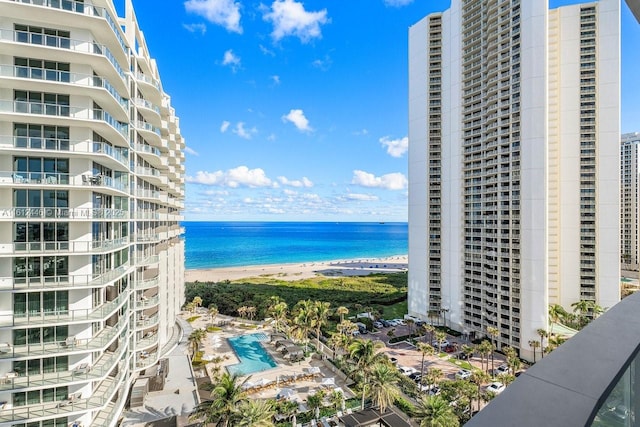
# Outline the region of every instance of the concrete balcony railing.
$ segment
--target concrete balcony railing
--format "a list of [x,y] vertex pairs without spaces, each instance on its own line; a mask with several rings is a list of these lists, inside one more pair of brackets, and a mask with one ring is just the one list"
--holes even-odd
[[8,277],[0,278],[0,291],[7,290],[20,290],[50,288],[61,287],[101,287],[117,280],[127,274],[132,267],[129,263],[123,265],[100,274],[86,275],[64,275],[60,274],[55,276]]
[[38,324],[49,325],[71,323],[87,322],[105,319],[114,313],[123,304],[128,301],[128,292],[123,292],[115,299],[100,305],[96,308],[80,309],[75,309],[60,311],[29,313],[13,313],[9,315],[0,315],[0,327],[10,327],[26,325],[33,326]]
[[63,354],[78,354],[90,352],[98,352],[105,351],[108,346],[112,344],[114,339],[119,336],[128,324],[127,318],[122,317],[116,325],[112,326],[107,326],[90,339],[70,339],[48,343],[12,346],[5,351],[0,351],[0,360],[54,355]]

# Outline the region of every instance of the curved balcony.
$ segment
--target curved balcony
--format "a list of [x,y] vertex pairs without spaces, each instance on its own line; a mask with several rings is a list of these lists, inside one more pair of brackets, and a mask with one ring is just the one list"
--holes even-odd
[[141,310],[151,308],[158,305],[159,303],[159,296],[157,295],[153,297],[147,297],[143,295],[140,299],[136,299],[134,309],[137,310]]
[[154,233],[140,233],[136,235],[135,241],[139,243],[157,243],[161,240],[160,238],[160,234]]
[[149,316],[143,315],[139,315],[136,321],[135,330],[138,331],[142,331],[149,328],[157,326],[159,322],[159,317],[157,313],[155,315]]
[[12,153],[21,154],[26,150],[31,153],[36,150],[41,150],[46,153],[59,152],[68,155],[84,154],[103,157],[101,161],[104,165],[114,170],[129,171],[129,156],[128,149],[120,147],[115,147],[103,142],[80,140],[74,140],[54,138],[16,136],[6,135],[0,137],[0,150]]
[[11,113],[23,115],[32,115],[40,117],[56,117],[55,124],[59,125],[68,120],[70,125],[86,125],[86,121],[98,122],[95,127],[105,133],[105,137],[112,141],[117,140],[124,141],[124,144],[128,145],[128,124],[117,121],[114,117],[107,112],[101,109],[76,107],[60,104],[53,104],[41,102],[18,101],[12,100],[0,100],[0,113]]
[[136,279],[133,283],[133,286],[132,286],[134,290],[145,290],[154,288],[158,286],[159,282],[159,277],[149,279],[141,280]]
[[54,384],[58,386],[68,385],[103,379],[110,373],[127,349],[127,346],[121,346],[118,352],[102,352],[101,356],[91,365],[79,365],[72,369],[66,371],[49,373],[34,374],[7,378],[3,381],[0,381],[0,392],[9,390],[13,391],[18,390],[50,386]]
[[157,144],[161,144],[161,131],[159,127],[155,126],[150,123],[144,121],[138,120],[134,120],[131,124],[137,131],[141,133],[148,142],[152,142]]
[[135,350],[138,351],[146,350],[153,346],[157,346],[159,336],[156,331],[154,332],[147,332],[144,336],[144,338],[138,339],[135,344]]
[[168,164],[168,159],[162,155],[161,151],[156,147],[150,145],[140,144],[134,144],[133,148],[137,154],[148,162],[152,165],[156,167],[166,167]]
[[41,312],[35,314],[25,313],[13,313],[10,315],[0,315],[0,328],[11,328],[21,326],[27,326],[34,327],[39,325],[48,326],[60,324],[83,323],[99,320],[104,320],[110,316],[124,304],[128,301],[128,292],[123,292],[114,300],[103,303],[96,308],[67,310],[63,311]]
[[92,337],[88,339],[70,339],[48,343],[43,343],[36,345],[26,345],[12,346],[6,351],[0,352],[0,360],[11,359],[18,359],[23,360],[33,358],[42,358],[43,356],[73,354],[79,354],[91,352],[104,352],[123,331],[128,325],[128,319],[125,317],[121,317],[116,325],[112,326],[107,326]]
[[142,98],[134,98],[133,103],[137,106],[139,111],[147,121],[157,126],[161,124],[160,108],[147,100]]
[[159,353],[156,351],[150,352],[143,350],[136,355],[136,360],[135,367],[136,365],[136,370],[140,370],[148,368],[154,365],[158,362],[159,358]]
[[67,173],[41,172],[26,172],[0,171],[0,186],[21,187],[43,186],[72,187],[85,186],[100,187],[101,191],[107,192],[111,194],[120,195],[129,191],[127,183],[105,175],[101,175],[83,174],[79,176],[74,176]]
[[146,267],[154,265],[159,263],[159,259],[158,255],[152,255],[150,256],[146,256],[138,260],[136,260],[136,265],[140,267]]
[[145,98],[149,100],[156,105],[162,105],[162,90],[159,81],[152,77],[139,72],[133,74],[134,78],[137,83],[138,87],[142,92]]
[[71,288],[73,289],[105,287],[120,279],[132,270],[132,266],[127,263],[116,268],[109,270],[103,274],[85,275],[64,275],[60,274],[55,276],[10,277],[0,278],[0,291],[8,291],[27,290]]
[[[105,8],[81,1],[67,0],[13,0],[18,3],[53,9],[57,12],[51,16],[51,22],[58,25],[62,24],[78,26],[78,19],[82,19],[79,15],[90,17],[91,21],[86,25],[91,27],[93,33],[99,35],[101,40],[116,38],[110,44],[113,49],[114,54],[120,56],[120,60],[126,63],[127,59],[126,54],[128,50],[120,31],[122,31],[117,23],[117,18],[113,18],[109,10]],[[29,19],[33,11],[28,7],[25,8],[22,18]],[[106,26],[97,24],[103,22],[107,24]]]
[[9,221],[20,220],[53,220],[57,219],[78,221],[83,220],[93,221],[102,219],[109,220],[129,220],[129,212],[124,210],[105,208],[38,208],[16,207],[14,208],[0,208],[0,221],[5,220]]
[[[22,56],[27,54],[33,57],[54,61],[59,59],[62,51],[65,57],[69,57],[69,62],[89,64],[100,75],[109,77],[120,93],[128,93],[125,74],[119,62],[108,47],[92,40],[78,40],[59,36],[0,29],[0,44],[4,53],[13,56]],[[76,55],[80,55],[83,57],[72,58]],[[70,24],[74,27],[78,24]],[[126,59],[123,63],[127,63]]]
[[149,199],[157,202],[161,195],[159,191],[139,188],[134,188],[136,189],[131,190],[131,195],[132,195],[138,198],[145,199]]
[[91,397],[87,398],[79,397],[62,401],[31,405],[12,408],[7,408],[0,411],[0,425],[4,423],[35,421],[42,419],[51,419],[52,417],[65,416],[69,417],[104,408],[109,404],[111,399],[118,389],[127,372],[122,362],[118,373],[115,377],[107,376],[93,392]]
[[20,254],[24,254],[33,255],[54,253],[62,255],[66,254],[75,255],[82,255],[109,252],[121,249],[129,245],[130,241],[128,237],[123,238],[89,241],[67,241],[45,242],[17,242],[7,245],[0,244],[0,257],[5,256],[14,256]]
[[[0,65],[0,77],[7,77],[21,79],[23,83],[13,82],[12,86],[16,89],[31,90],[39,90],[48,91],[54,86],[58,91],[61,83],[65,85],[65,94],[72,95],[90,96],[104,107],[116,112],[119,120],[127,120],[129,104],[127,100],[121,96],[113,85],[107,79],[92,75],[26,66],[6,65]],[[89,93],[86,88],[96,89]]]
[[139,176],[145,179],[145,181],[158,186],[163,186],[168,184],[167,176],[161,174],[159,170],[153,168],[138,166],[135,167],[135,173]]

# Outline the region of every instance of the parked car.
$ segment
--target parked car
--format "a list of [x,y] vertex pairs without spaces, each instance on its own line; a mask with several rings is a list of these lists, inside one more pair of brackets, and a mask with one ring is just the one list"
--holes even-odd
[[496,394],[498,394],[502,392],[506,387],[503,383],[499,382],[494,382],[488,385],[487,385],[486,389],[488,392],[492,392]]
[[394,357],[390,357],[389,360],[390,360],[392,364],[397,365],[398,361],[398,359]]
[[408,375],[409,378],[416,382],[420,382],[420,381],[422,377],[423,376],[419,373],[421,372],[415,372]]
[[460,370],[456,372],[455,377],[458,379],[468,379],[471,377],[472,373],[472,372],[466,369],[460,369]]
[[429,385],[425,384],[420,384],[419,383],[418,388],[421,392],[427,392],[430,396],[436,395],[440,393],[440,389],[437,385],[433,384]]
[[400,372],[404,375],[408,376],[414,373],[418,372],[415,368],[411,367],[409,367],[399,366],[398,368]]
[[398,319],[393,319],[397,324],[396,326],[400,325],[404,325],[406,324],[403,319],[396,318]]
[[432,342],[432,346],[436,348],[438,348],[438,345],[440,345],[440,350],[442,350],[446,349],[446,347],[450,346],[450,342],[448,340],[444,340],[444,341],[440,343],[436,340],[433,340]]
[[495,369],[495,374],[497,375],[501,375],[508,374],[509,372],[509,366],[506,364],[502,364]]
[[373,322],[373,327],[377,329],[381,329],[383,326],[383,325],[380,321],[377,321]]

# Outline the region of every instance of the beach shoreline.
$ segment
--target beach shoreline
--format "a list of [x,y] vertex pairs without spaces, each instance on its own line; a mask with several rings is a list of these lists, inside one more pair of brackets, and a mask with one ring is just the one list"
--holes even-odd
[[346,260],[320,261],[301,263],[258,265],[232,267],[201,269],[185,269],[185,282],[218,282],[228,280],[235,280],[254,277],[268,277],[291,281],[321,276],[330,277],[362,276],[374,273],[387,273],[406,272],[408,268],[408,255],[397,255],[388,257],[372,258],[361,258]]

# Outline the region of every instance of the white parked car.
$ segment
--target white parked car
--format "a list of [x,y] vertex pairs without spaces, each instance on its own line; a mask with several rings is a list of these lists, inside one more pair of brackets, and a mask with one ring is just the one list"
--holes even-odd
[[408,376],[412,374],[412,373],[416,373],[419,372],[418,370],[412,367],[408,367],[400,366],[398,368],[400,372],[404,375]]
[[508,374],[509,372],[509,366],[506,364],[501,364],[501,365],[497,367],[495,371],[496,375],[501,375]]
[[[440,343],[440,349],[443,350],[450,345],[450,342],[447,340],[445,340]],[[433,340],[432,342],[432,346],[436,348],[438,347],[439,343],[437,340]]]
[[486,387],[487,392],[492,392],[496,394],[498,394],[502,392],[506,387],[503,383],[499,382],[493,382]]
[[464,369],[460,369],[457,373],[456,371],[455,377],[458,379],[468,379],[471,377],[472,373],[471,371]]

